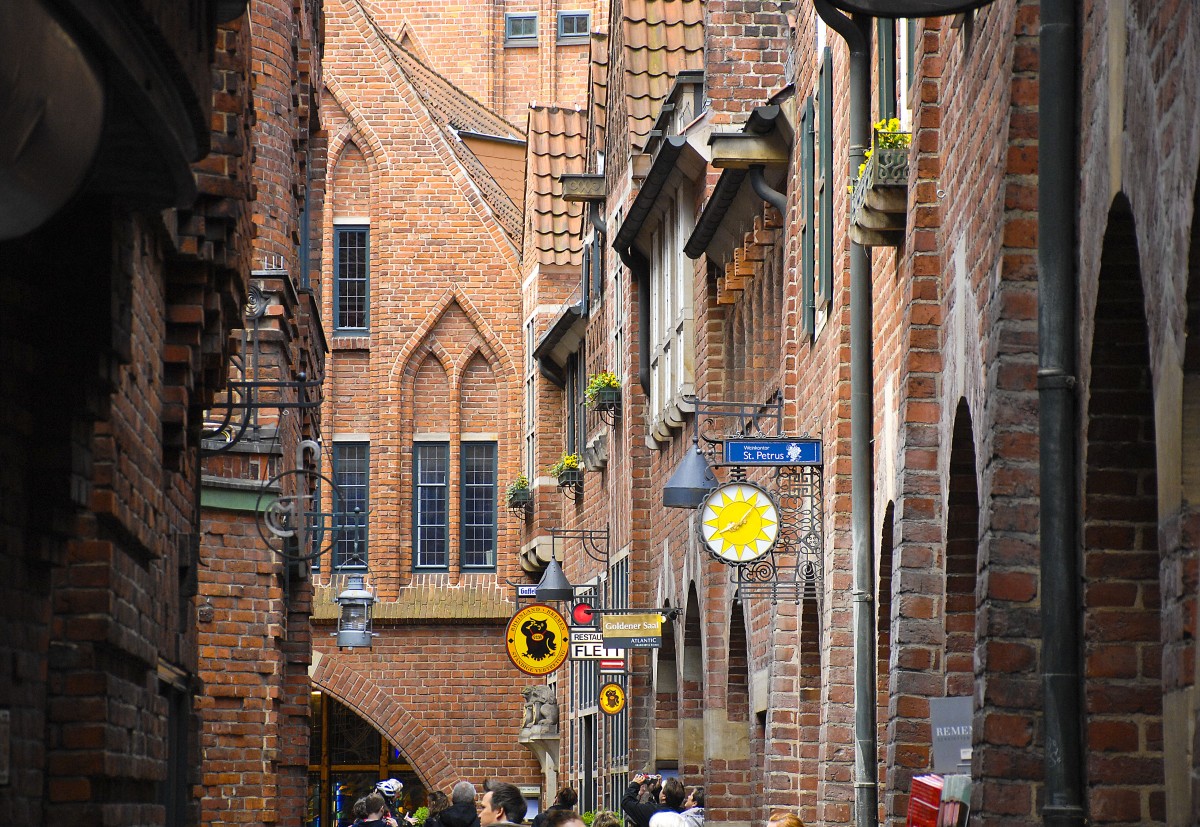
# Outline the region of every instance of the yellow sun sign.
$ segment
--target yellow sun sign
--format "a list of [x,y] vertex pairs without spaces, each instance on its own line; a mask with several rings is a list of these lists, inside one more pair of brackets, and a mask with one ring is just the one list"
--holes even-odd
[[724,562],[736,565],[755,561],[770,552],[777,540],[779,529],[779,514],[773,499],[765,490],[751,483],[736,482],[721,486],[711,493],[700,508],[700,534],[708,550]]

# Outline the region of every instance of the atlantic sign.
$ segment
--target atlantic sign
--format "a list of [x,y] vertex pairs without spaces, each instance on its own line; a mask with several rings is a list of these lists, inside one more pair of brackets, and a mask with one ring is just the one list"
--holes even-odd
[[821,441],[817,439],[794,439],[775,438],[771,439],[728,439],[724,441],[724,460],[726,464],[751,466],[756,465],[778,466],[793,465],[820,465],[822,461]]
[[663,615],[656,612],[640,614],[604,615],[601,620],[601,627],[603,646],[608,649],[651,648],[661,648]]

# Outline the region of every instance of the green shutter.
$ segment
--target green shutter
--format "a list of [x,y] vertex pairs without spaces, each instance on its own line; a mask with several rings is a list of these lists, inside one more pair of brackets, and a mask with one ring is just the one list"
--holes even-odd
[[877,22],[877,38],[879,103],[878,110],[880,119],[886,120],[896,117],[896,49],[895,20],[880,18]]
[[801,120],[802,149],[801,153],[802,175],[802,204],[804,220],[802,239],[802,299],[803,303],[802,326],[805,333],[812,339],[815,334],[815,279],[816,275],[815,254],[815,138],[814,125],[815,115],[813,99],[811,95],[806,100]]
[[834,202],[833,183],[834,164],[833,159],[833,72],[832,53],[830,47],[825,47],[822,59],[819,84],[819,135],[821,187],[820,196],[820,278],[818,296],[818,305],[823,306],[831,301],[834,260],[833,253],[833,206]]

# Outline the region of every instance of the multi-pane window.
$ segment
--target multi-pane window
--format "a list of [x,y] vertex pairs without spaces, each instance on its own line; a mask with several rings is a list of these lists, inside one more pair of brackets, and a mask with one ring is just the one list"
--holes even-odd
[[463,568],[489,568],[495,565],[497,498],[497,445],[493,442],[466,442],[462,444],[461,513],[461,564]]
[[337,488],[333,551],[333,568],[366,568],[368,559],[368,542],[367,519],[369,500],[369,442],[334,442],[333,447],[333,480]]
[[536,434],[536,423],[537,381],[538,377],[536,360],[533,355],[535,347],[534,326],[534,319],[530,318],[526,323],[525,330],[526,345],[525,350],[525,414],[524,421],[525,473],[532,484],[537,475]]
[[683,241],[689,236],[694,224],[690,200],[680,188],[669,202],[654,236],[651,263],[651,309],[650,410],[655,425],[656,437],[666,438],[669,432],[664,430],[666,420],[677,420],[671,410],[684,403],[684,397],[693,394],[693,311],[692,292],[693,274],[690,262],[683,252]]
[[558,39],[579,39],[588,37],[590,29],[590,11],[559,11],[558,16]]
[[565,445],[568,453],[581,453],[586,443],[586,399],[584,393],[587,384],[585,355],[582,350],[571,355],[568,360],[566,370],[567,381],[564,396],[566,408],[564,421],[565,427]]
[[334,314],[335,330],[350,332],[366,331],[368,325],[369,271],[369,228],[361,225],[337,225],[335,229],[334,256],[335,267],[334,290],[335,309]]
[[417,568],[447,568],[449,563],[448,547],[449,535],[449,445],[445,442],[417,442],[414,447],[415,506],[414,511],[414,563]]
[[519,45],[536,45],[537,39],[537,13],[505,13],[505,43],[510,46]]
[[818,233],[819,277],[817,296],[817,307],[829,311],[828,305],[832,297],[832,285],[834,264],[833,243],[833,230],[834,224],[833,205],[834,201],[833,184],[834,163],[833,158],[833,74],[832,51],[826,46],[823,51],[818,90],[818,122],[819,170],[818,176],[819,206],[819,229]]

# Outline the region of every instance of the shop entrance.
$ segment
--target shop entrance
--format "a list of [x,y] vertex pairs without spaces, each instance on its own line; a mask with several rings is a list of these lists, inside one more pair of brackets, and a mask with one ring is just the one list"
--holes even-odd
[[378,781],[390,778],[400,779],[404,785],[400,800],[400,809],[409,814],[426,804],[426,791],[408,761],[388,739],[354,711],[325,693],[313,691],[310,701],[310,749],[308,799],[306,821],[307,827],[345,827],[354,821],[352,810],[355,801],[371,792]]

